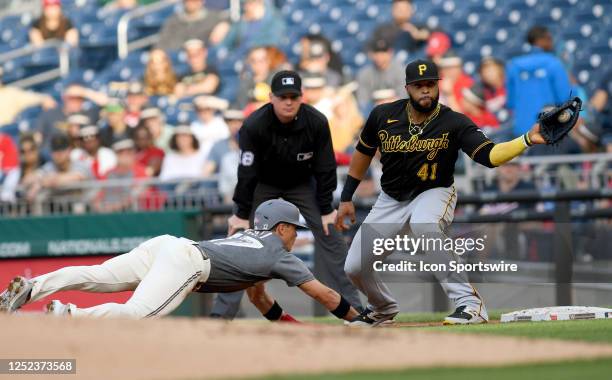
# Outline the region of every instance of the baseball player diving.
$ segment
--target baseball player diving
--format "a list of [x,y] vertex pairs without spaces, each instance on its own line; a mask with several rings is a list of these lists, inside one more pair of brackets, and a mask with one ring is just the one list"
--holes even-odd
[[[345,219],[355,222],[355,209],[351,198],[366,172],[376,151],[380,151],[380,159],[382,166],[381,193],[363,223],[375,226],[383,237],[394,237],[409,223],[410,230],[417,236],[437,234],[443,237],[444,229],[452,222],[457,198],[453,175],[459,149],[463,151],[473,160],[488,167],[496,167],[520,155],[531,145],[552,143],[546,139],[548,126],[542,123],[542,119],[523,135],[511,141],[495,144],[467,117],[439,103],[438,70],[433,61],[417,60],[408,64],[405,70],[407,98],[374,107],[360,135],[342,194],[335,227],[344,230],[348,228]],[[349,324],[356,326],[376,326],[392,320],[399,311],[397,302],[372,267],[372,241],[362,241],[362,225],[352,242],[345,264],[345,270],[352,282],[368,297],[368,307]],[[488,322],[488,315],[481,296],[462,274],[445,274],[445,278],[435,277],[457,309],[444,320],[444,324],[478,324]]]
[[294,321],[265,290],[261,284],[270,279],[283,279],[290,286],[297,286],[305,293],[322,304],[338,318],[351,320],[359,313],[338,293],[319,282],[300,259],[290,253],[296,238],[296,229],[305,227],[299,221],[299,211],[295,205],[280,199],[265,201],[255,211],[254,228],[237,233],[227,238],[196,243],[190,240],[166,235],[156,237],[144,242],[129,252],[110,259],[99,265],[66,267],[28,280],[22,277],[15,277],[0,297],[0,311],[13,312],[25,304],[39,300],[53,293],[65,290],[80,290],[94,292],[114,292],[134,290],[132,297],[124,304],[108,303],[88,308],[83,308],[53,300],[47,306],[47,311],[55,315],[144,318],[167,315],[177,308],[190,292],[229,292],[246,289],[250,300],[268,320]]

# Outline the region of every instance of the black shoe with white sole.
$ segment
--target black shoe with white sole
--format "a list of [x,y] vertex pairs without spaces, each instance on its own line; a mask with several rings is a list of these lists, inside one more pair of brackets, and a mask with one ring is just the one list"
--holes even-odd
[[393,319],[398,313],[385,314],[379,313],[366,308],[361,314],[351,320],[347,325],[350,327],[376,327],[385,324],[389,324],[393,323]]
[[486,318],[482,316],[478,309],[468,306],[460,306],[450,315],[445,318],[443,322],[444,325],[469,324],[479,324],[488,322]]

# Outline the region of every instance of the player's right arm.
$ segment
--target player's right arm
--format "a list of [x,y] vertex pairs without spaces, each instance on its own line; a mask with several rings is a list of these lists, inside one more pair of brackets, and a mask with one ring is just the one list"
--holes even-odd
[[278,321],[300,323],[292,315],[283,311],[279,304],[275,301],[273,297],[268,294],[265,289],[265,281],[261,281],[246,289],[247,294],[250,301],[261,313],[265,318],[271,321]]
[[332,289],[326,286],[316,279],[302,283],[299,287],[303,292],[323,305],[328,310],[338,318],[350,321],[359,314],[342,296]]
[[338,230],[347,230],[350,226],[344,223],[347,217],[353,225],[355,222],[355,209],[352,200],[353,195],[357,188],[360,182],[364,177],[378,148],[378,108],[375,108],[370,114],[366,123],[359,137],[355,152],[352,156],[348,174],[342,192],[335,225]]

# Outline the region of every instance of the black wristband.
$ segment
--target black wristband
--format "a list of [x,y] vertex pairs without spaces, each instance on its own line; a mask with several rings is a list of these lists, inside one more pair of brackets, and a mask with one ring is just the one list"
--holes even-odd
[[353,195],[361,181],[355,178],[348,174],[340,197],[340,201],[343,202],[351,202],[352,200]]
[[271,321],[276,321],[280,319],[283,313],[283,310],[277,302],[275,301],[269,311],[262,315],[266,318]]
[[339,304],[336,308],[330,312],[337,317],[337,318],[342,319],[347,315],[350,310],[351,306],[346,299],[342,296],[341,296]]

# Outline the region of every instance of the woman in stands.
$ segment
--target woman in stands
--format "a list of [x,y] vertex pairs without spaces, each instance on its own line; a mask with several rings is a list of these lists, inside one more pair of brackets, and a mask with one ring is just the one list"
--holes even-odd
[[42,45],[46,40],[55,39],[62,40],[75,48],[78,45],[79,39],[78,31],[73,25],[71,21],[62,13],[61,0],[43,0],[43,7],[42,16],[38,19],[34,21],[30,30],[29,35],[31,44],[38,46]]
[[174,134],[170,141],[170,152],[167,153],[163,161],[160,175],[160,179],[166,181],[171,181],[181,179],[195,179],[203,177],[205,158],[201,151],[199,142],[193,133],[190,127],[186,126],[177,126],[174,130]]
[[165,51],[161,49],[153,49],[150,53],[144,76],[145,92],[147,95],[156,96],[163,96],[172,95],[177,82],[177,77],[172,66],[172,63],[169,57]]
[[19,180],[18,184],[22,189],[15,194],[20,198],[25,199],[30,199],[34,196],[29,192],[39,180],[40,173],[40,169],[44,163],[44,161],[41,156],[39,147],[35,139],[33,134],[26,134],[21,137],[19,142],[20,160]]

